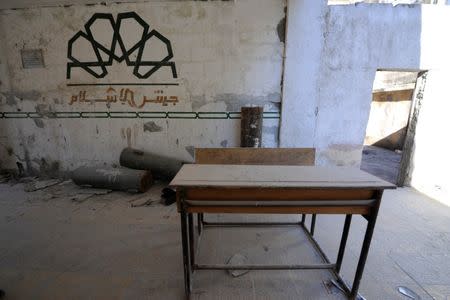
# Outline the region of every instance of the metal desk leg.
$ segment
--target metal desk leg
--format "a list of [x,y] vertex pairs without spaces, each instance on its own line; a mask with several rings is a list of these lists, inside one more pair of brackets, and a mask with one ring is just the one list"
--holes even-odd
[[304,224],[305,223],[306,215],[304,214],[302,214],[301,224]]
[[182,244],[183,256],[184,275],[185,289],[185,294],[187,299],[191,298],[190,297],[191,287],[191,269],[189,251],[189,247],[187,225],[187,216],[186,212],[182,211],[181,213],[180,211],[181,223]]
[[350,296],[350,299],[357,299],[359,286],[364,269],[369,250],[374,230],[378,212],[381,201],[382,191],[379,191],[377,197],[377,203],[372,209],[371,213],[367,216],[368,222],[366,231],[362,247],[361,252],[356,271],[354,279]]
[[314,234],[315,226],[316,218],[316,214],[312,214],[311,224],[310,231],[312,237]]
[[188,215],[188,225],[189,243],[190,261],[191,271],[193,271],[192,267],[195,263],[195,259],[194,234],[194,228],[193,215],[194,214],[190,213]]
[[342,263],[346,245],[347,240],[350,227],[351,223],[352,216],[351,214],[347,214],[345,220],[342,236],[340,244],[337,258],[335,271],[339,274]]
[[197,222],[198,236],[200,236],[203,228],[203,222],[202,217],[203,219],[203,215],[202,213],[198,213],[197,216]]

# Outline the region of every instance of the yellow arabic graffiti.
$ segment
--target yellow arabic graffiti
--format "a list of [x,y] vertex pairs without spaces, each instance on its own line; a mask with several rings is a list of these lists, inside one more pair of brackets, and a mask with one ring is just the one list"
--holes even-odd
[[106,90],[106,98],[97,98],[86,99],[86,90],[81,90],[78,94],[72,95],[70,100],[69,105],[74,105],[72,104],[76,102],[83,103],[97,103],[101,102],[105,103],[109,108],[111,103],[115,103],[119,101],[123,105],[127,104],[131,107],[136,108],[140,108],[144,107],[147,103],[151,103],[160,104],[163,106],[167,106],[171,103],[175,106],[179,101],[177,96],[166,96],[161,94],[165,93],[161,90],[157,90],[153,93],[158,94],[155,98],[151,98],[144,95],[142,98],[141,104],[137,105],[135,101],[134,92],[133,90],[126,88],[120,89],[119,94],[114,88],[110,87]]

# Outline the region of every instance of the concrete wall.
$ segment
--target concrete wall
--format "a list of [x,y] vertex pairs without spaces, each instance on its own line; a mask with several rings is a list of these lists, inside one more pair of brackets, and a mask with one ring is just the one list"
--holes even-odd
[[[275,118],[264,118],[263,146],[278,146],[278,114],[281,98],[282,59],[284,48],[283,28],[286,2],[281,0],[240,0],[236,1],[161,1],[100,5],[80,5],[0,11],[0,112],[5,113],[0,120],[0,160],[3,168],[14,168],[17,161],[23,163],[30,171],[63,172],[85,164],[117,164],[121,149],[130,146],[191,162],[194,147],[224,147],[239,146],[240,120],[226,113],[239,111],[242,105],[263,105],[266,111],[275,112]],[[94,13],[111,13],[114,19],[122,12],[134,12],[170,41],[177,73],[176,79],[169,67],[163,67],[146,79],[140,79],[133,75],[133,67],[117,63],[107,67],[108,74],[103,78],[96,78],[81,68],[74,68],[67,79],[68,41],[80,30],[86,32],[84,26]],[[45,68],[23,69],[21,59],[22,49],[42,49],[45,63]],[[90,42],[77,40],[73,47],[74,56],[81,61],[96,61]],[[132,45],[142,37],[140,26],[125,21],[120,33],[127,45]],[[160,61],[167,53],[165,45],[153,38],[150,49],[144,47],[143,58]],[[111,44],[112,29],[107,22],[95,24],[93,35],[105,47]],[[109,86],[107,83],[135,83],[139,85]],[[173,85],[149,86],[141,83],[168,83]],[[162,103],[159,96],[165,96],[174,102]],[[67,86],[78,83],[89,84],[106,83],[102,85]],[[198,112],[217,112],[217,114],[195,114]],[[162,114],[141,114],[144,112],[162,112]],[[137,51],[129,55],[135,60]],[[92,67],[93,71],[100,72],[99,67]],[[161,116],[164,118],[144,118],[150,116]],[[142,66],[141,73],[150,69]],[[133,112],[127,116],[119,112]]]
[[450,206],[450,175],[449,177],[450,164],[448,131],[450,127],[448,124],[448,117],[450,109],[449,97],[450,93],[450,87],[448,83],[450,76],[450,70],[430,70],[427,75],[423,99],[416,125],[416,130],[413,149],[408,176],[409,183],[420,191]]
[[[311,146],[317,148],[317,164],[359,165],[367,121],[369,115],[373,82],[377,68],[405,68],[418,65],[420,53],[420,7],[409,8],[401,7],[394,8],[389,5],[361,4],[354,6],[328,6],[326,1],[311,1],[289,0],[287,39],[286,70],[284,85],[282,123],[280,141],[282,146]],[[301,59],[295,56],[301,51],[311,52]],[[406,55],[400,49],[406,49],[412,55]],[[290,92],[295,85],[297,93]],[[307,59],[313,53],[314,59]],[[292,134],[298,138],[292,139]]]
[[377,4],[366,4],[335,6],[328,6],[326,1],[288,0],[288,17],[282,115],[280,134],[280,144],[285,147],[308,146],[317,148],[317,164],[323,164],[359,166],[363,141],[369,115],[374,77],[377,69],[430,70],[430,76],[426,84],[426,93],[423,99],[423,110],[420,114],[414,151],[409,172],[411,185],[443,202],[449,204],[449,193],[450,187],[448,172],[450,166],[447,140],[444,136],[448,127],[448,82],[450,66],[450,41],[440,34],[450,27],[450,6],[425,5],[397,6]]
[[368,123],[364,143],[366,145],[372,145],[394,151],[395,150],[402,150],[406,134],[408,121],[411,105],[411,100],[406,100],[404,101],[382,102],[372,101]]
[[[32,170],[52,173],[69,170],[84,164],[116,164],[122,147],[131,146],[186,160],[192,160],[193,146],[215,147],[238,146],[240,121],[225,112],[238,111],[243,104],[265,105],[266,111],[278,112],[280,104],[281,83],[283,102],[279,144],[284,147],[317,147],[317,163],[323,165],[359,165],[364,137],[370,110],[372,87],[377,69],[431,70],[428,91],[424,99],[424,112],[421,116],[409,175],[412,184],[422,190],[441,195],[450,187],[444,173],[450,168],[445,157],[446,140],[436,136],[446,112],[442,107],[448,94],[446,73],[450,65],[450,41],[439,34],[450,27],[450,7],[439,6],[363,4],[328,7],[327,1],[288,0],[286,59],[283,66],[284,38],[283,34],[284,2],[279,0],[241,0],[237,1],[154,1],[146,3],[3,10],[0,14],[0,159],[2,168],[13,168],[18,160]],[[175,79],[169,68],[163,68],[147,79],[136,79],[128,67],[118,63],[108,67],[109,77],[96,79],[82,70],[73,71],[70,80],[66,78],[68,41],[97,12],[116,14],[129,11],[135,12],[171,42],[178,75]],[[23,69],[20,54],[21,49],[43,49],[45,68]],[[108,86],[67,86],[74,83],[104,83],[117,82],[167,82],[179,85],[114,87],[114,91],[108,90]],[[266,118],[265,123],[263,146],[277,146],[279,119]],[[86,59],[93,54],[88,45],[77,45],[77,54]],[[131,90],[137,102],[132,106],[128,97],[119,97],[122,87]],[[178,100],[165,106],[156,101],[161,94]],[[141,112],[162,112],[163,119],[151,118]],[[147,56],[161,55],[165,50],[159,46]],[[114,118],[116,112],[133,112],[126,118]],[[220,112],[213,115],[192,114],[192,112]],[[189,119],[193,117],[219,117],[224,119]],[[127,39],[132,39],[134,30],[128,29]],[[109,101],[111,93],[122,100]],[[144,96],[154,101],[144,104]],[[104,26],[99,32],[110,33]],[[177,112],[190,112],[180,116]]]
[[411,102],[417,78],[417,72],[403,72],[377,71],[375,77],[370,112],[364,142],[365,145],[372,145],[392,150],[402,150],[407,130],[408,121],[411,108]]
[[440,69],[448,67],[450,63],[450,43],[438,33],[450,26],[450,8],[446,6],[423,5],[399,6],[394,7],[388,4],[365,4],[334,6],[328,6],[326,1],[289,0],[285,70],[283,89],[283,101],[280,139],[281,147],[308,146],[317,147],[317,164],[360,165],[361,151],[370,109],[372,87],[377,69]]

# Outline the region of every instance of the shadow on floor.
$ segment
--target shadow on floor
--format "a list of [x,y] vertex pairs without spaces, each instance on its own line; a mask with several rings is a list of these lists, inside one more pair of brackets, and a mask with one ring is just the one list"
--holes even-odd
[[400,165],[400,162],[402,154],[394,151],[374,146],[369,146],[365,145],[363,149],[361,165],[361,169],[369,173],[385,180],[394,184],[396,184]]

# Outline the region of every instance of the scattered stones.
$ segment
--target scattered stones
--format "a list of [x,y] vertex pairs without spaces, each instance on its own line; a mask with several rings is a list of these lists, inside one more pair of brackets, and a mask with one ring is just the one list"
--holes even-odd
[[8,182],[11,178],[11,175],[9,174],[1,174],[0,177],[0,183],[4,183]]
[[131,207],[137,207],[148,206],[152,204],[152,203],[156,201],[152,199],[147,195],[146,196],[139,198],[133,200],[131,204]]
[[51,180],[46,180],[40,181],[36,180],[25,184],[24,189],[27,192],[32,192],[44,189],[60,183],[61,181],[57,179],[49,179]]
[[77,192],[80,194],[84,194],[101,195],[105,195],[113,191],[110,189],[91,188],[87,187],[83,187]]
[[[227,265],[231,265],[235,266],[240,265],[244,265],[248,264],[248,260],[247,256],[238,253],[233,255],[232,255],[227,262]],[[251,270],[228,270],[228,273],[233,277],[239,277],[244,275],[250,271]]]

